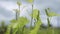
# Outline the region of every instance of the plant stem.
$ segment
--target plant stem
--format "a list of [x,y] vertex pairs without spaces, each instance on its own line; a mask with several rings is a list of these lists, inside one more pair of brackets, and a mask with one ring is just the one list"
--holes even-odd
[[[20,15],[20,5],[18,6],[19,8],[18,19]],[[19,29],[20,25],[19,23],[18,30],[18,34],[20,34],[20,27]]]
[[31,21],[30,30],[32,28],[32,24],[33,18],[33,3],[32,5],[32,14]]
[[16,13],[16,21],[18,19],[17,16],[17,10]]
[[47,9],[45,9],[45,12],[47,16],[47,24],[48,22],[47,34],[48,34],[50,26],[49,16],[48,13]]

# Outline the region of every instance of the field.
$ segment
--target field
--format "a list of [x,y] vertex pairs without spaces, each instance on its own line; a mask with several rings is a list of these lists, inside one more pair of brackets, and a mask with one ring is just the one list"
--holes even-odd
[[[54,30],[51,28],[47,29],[41,28],[43,29],[39,29],[37,34],[60,34],[60,28],[54,28]],[[29,34],[26,32],[30,32],[28,31],[30,30],[25,28],[25,34]]]

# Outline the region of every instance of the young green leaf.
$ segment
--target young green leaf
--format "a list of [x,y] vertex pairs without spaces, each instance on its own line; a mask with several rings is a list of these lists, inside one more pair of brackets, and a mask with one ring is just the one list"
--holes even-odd
[[15,34],[18,30],[18,26],[20,28],[27,24],[29,21],[28,19],[24,17],[20,17],[17,22],[13,25],[13,32],[14,30],[13,34]]
[[[33,12],[33,14],[31,14],[31,17],[35,18],[36,19],[38,14],[38,10],[36,9],[34,9]],[[32,16],[32,15],[33,15],[34,16]]]
[[60,14],[56,14],[55,12],[49,12],[50,8],[46,8],[48,9],[45,9],[46,15],[50,17],[55,16],[60,16]]
[[48,16],[52,17],[53,16],[60,16],[60,15],[55,13],[56,12],[50,12],[49,11]]
[[38,20],[36,23],[35,27],[31,32],[30,30],[30,34],[37,34],[38,31],[42,22],[40,21],[42,20]]
[[37,11],[32,14],[36,16],[33,17],[36,17],[37,21],[36,22],[35,28],[31,31],[30,32],[29,34],[37,34],[38,31],[42,23],[40,17],[39,16],[40,14],[38,10],[33,10],[35,11]]

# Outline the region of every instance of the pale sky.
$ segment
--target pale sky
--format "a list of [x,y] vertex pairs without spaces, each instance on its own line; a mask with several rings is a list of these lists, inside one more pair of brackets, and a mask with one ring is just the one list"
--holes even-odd
[[[51,7],[51,10],[59,14],[60,14],[60,0],[35,0],[34,3],[34,10],[36,8],[40,10],[41,12],[41,18],[43,21],[42,22],[46,24],[47,24],[47,22],[45,14],[44,9],[49,7],[50,9]],[[0,0],[0,21],[3,20],[7,21],[8,19],[8,21],[14,18],[15,18],[15,11],[14,13],[13,9],[17,9],[18,7],[16,3],[16,0]],[[30,20],[29,12],[30,14],[31,12],[31,4],[28,3],[24,0],[22,0],[22,3],[20,11],[21,9],[21,16],[24,16],[29,17]],[[59,25],[56,23],[59,22],[60,19],[57,17],[53,17],[51,21],[51,24],[55,24],[53,25],[55,26]],[[28,11],[28,12],[27,13],[27,11]],[[52,23],[53,22],[55,23]]]

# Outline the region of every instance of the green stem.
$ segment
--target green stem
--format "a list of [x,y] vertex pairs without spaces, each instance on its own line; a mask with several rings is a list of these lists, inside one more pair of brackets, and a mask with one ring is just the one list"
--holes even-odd
[[49,10],[45,9],[45,12],[47,16],[47,24],[48,22],[47,34],[48,34],[50,27],[50,23],[49,18],[48,11]]
[[50,27],[50,23],[49,18],[47,18],[48,24],[48,29]]
[[49,10],[45,9],[45,12],[47,16],[48,27],[49,29],[50,23],[49,18],[48,11]]
[[[19,29],[20,25],[19,23],[18,30],[18,34],[20,34],[20,27]],[[18,19],[20,15],[20,6],[19,4],[19,8]]]
[[17,16],[17,10],[16,13],[16,21],[18,19]]
[[33,18],[33,3],[32,5],[32,14],[31,21],[30,30],[32,28],[32,24]]

